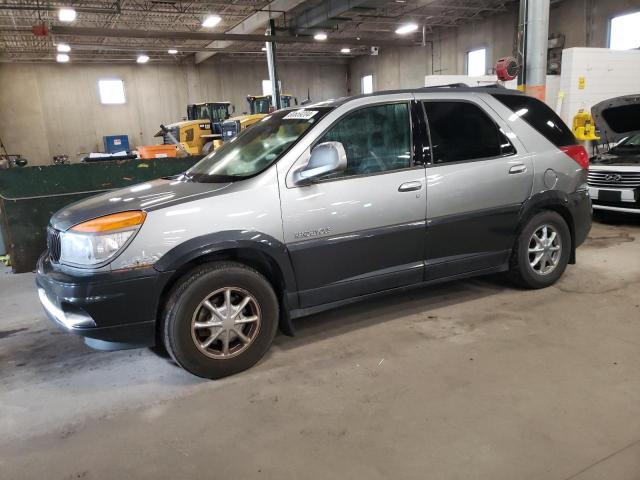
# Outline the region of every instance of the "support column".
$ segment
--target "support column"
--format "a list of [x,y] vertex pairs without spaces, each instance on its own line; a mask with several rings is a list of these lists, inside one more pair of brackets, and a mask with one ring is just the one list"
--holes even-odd
[[520,66],[517,78],[517,86],[518,90],[523,91],[525,90],[526,82],[526,50],[527,16],[527,0],[519,0],[518,24],[517,29],[517,53],[516,58]]
[[549,16],[550,0],[528,0],[526,6],[527,10],[526,33],[526,85],[525,90],[528,95],[544,100],[545,96],[549,23]]
[[[266,45],[269,76],[271,82],[272,96],[272,106],[278,111],[281,107],[281,101],[278,77],[277,72],[277,60],[276,43],[273,41],[267,41]],[[269,27],[267,31],[267,35],[275,36],[276,32],[274,19],[269,20]]]

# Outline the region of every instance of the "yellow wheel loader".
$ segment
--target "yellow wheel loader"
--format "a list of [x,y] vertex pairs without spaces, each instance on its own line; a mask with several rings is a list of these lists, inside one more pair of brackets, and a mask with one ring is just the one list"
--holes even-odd
[[[272,99],[271,95],[248,95],[247,100],[249,107],[249,113],[232,117],[222,123],[222,133],[223,141],[230,140],[246,129],[258,122],[274,110],[272,103]],[[282,108],[290,108],[293,102],[296,106],[298,103],[297,99],[291,95],[282,94],[281,99]]]
[[222,143],[222,123],[230,117],[231,104],[227,102],[203,102],[187,105],[187,119],[164,126],[155,136],[162,137],[164,144],[173,144],[177,142],[180,146],[179,150],[185,154],[192,155],[206,155],[218,145]]

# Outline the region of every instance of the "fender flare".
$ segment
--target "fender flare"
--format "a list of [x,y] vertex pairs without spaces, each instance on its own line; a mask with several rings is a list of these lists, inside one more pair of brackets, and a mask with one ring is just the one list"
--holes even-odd
[[250,251],[258,253],[272,261],[279,270],[283,286],[282,304],[280,326],[284,334],[293,335],[293,329],[288,311],[291,308],[296,308],[298,303],[297,284],[289,252],[285,244],[271,236],[255,230],[232,230],[212,233],[192,238],[174,247],[166,253],[155,263],[154,268],[160,272],[175,272],[196,259],[219,252],[238,250]]
[[571,234],[571,251],[569,263],[575,263],[576,240],[575,239],[575,223],[570,206],[570,197],[567,193],[557,190],[548,190],[533,194],[530,198],[525,201],[522,205],[519,218],[518,233],[525,227],[526,223],[533,214],[542,210],[551,210],[560,214],[566,222]]

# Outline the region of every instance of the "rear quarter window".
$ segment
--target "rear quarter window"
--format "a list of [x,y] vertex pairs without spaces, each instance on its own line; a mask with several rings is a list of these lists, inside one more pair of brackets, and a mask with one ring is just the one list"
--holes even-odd
[[494,97],[512,111],[514,115],[521,118],[537,131],[541,134],[557,147],[567,146],[576,144],[576,139],[571,131],[554,111],[543,102],[535,98],[523,95],[503,94],[493,94]]

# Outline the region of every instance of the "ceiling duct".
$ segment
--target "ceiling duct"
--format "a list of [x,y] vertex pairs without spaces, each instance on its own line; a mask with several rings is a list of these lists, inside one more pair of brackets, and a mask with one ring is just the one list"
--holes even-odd
[[296,33],[317,27],[331,28],[349,19],[339,18],[342,14],[351,10],[366,8],[367,10],[381,7],[388,3],[388,1],[382,0],[326,0],[315,6],[302,11],[296,15],[291,22],[290,26]]

